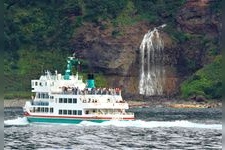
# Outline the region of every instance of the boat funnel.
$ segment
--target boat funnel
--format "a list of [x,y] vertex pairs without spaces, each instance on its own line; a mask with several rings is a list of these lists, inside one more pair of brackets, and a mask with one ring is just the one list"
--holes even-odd
[[88,74],[87,83],[87,88],[95,88],[95,84],[94,75],[92,74]]

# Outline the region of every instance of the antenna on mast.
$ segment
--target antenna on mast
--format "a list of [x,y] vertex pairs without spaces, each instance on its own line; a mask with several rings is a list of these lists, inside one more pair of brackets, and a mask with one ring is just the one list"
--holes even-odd
[[72,55],[72,57],[68,57],[67,60],[67,69],[65,71],[64,79],[66,80],[70,80],[70,75],[72,75],[72,66],[74,65],[78,66],[76,67],[77,71],[77,75],[78,73],[78,69],[79,71],[78,67],[80,64],[81,63],[79,59],[77,57],[76,59],[76,55],[75,51]]
[[76,57],[76,53],[74,51],[73,55],[74,59]]

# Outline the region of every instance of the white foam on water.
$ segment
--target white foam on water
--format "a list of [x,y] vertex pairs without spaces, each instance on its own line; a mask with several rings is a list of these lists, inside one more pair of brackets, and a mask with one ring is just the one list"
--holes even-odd
[[[78,126],[107,126],[126,127],[132,127],[143,128],[147,128],[172,127],[194,128],[211,129],[215,129],[222,130],[222,124],[208,124],[196,123],[185,120],[169,121],[146,121],[140,120],[128,121],[110,120],[112,121],[107,121],[100,123],[93,122],[89,121],[83,121],[79,124],[75,124]],[[4,125],[9,126],[24,126],[29,124],[29,123],[26,118],[27,117],[20,117],[18,118],[4,121]],[[72,124],[58,123],[56,124],[64,126],[70,125]],[[46,123],[49,125],[54,125],[51,123]],[[46,124],[44,123],[42,124],[44,125]],[[42,123],[40,123],[41,126]]]
[[194,128],[211,129],[217,129],[221,130],[222,129],[222,125],[220,124],[207,124],[195,123],[188,121],[184,120],[176,121],[144,121],[140,120],[130,121],[123,121],[111,120],[113,121],[108,121],[101,123],[97,123],[86,121],[79,123],[85,126],[91,126],[95,125],[104,126],[111,126],[109,125],[120,127],[131,127],[146,128],[150,128],[167,127],[177,127],[190,128]]
[[24,126],[29,124],[29,122],[28,122],[26,117],[18,117],[18,118],[10,120],[6,120],[4,121],[4,125],[9,126]]

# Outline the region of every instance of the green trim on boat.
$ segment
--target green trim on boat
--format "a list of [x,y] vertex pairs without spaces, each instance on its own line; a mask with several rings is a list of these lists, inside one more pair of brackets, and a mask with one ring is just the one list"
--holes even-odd
[[65,123],[74,124],[78,124],[83,121],[89,121],[97,123],[101,123],[106,121],[108,120],[86,120],[76,119],[60,118],[48,118],[32,117],[27,117],[27,120],[32,123],[32,122],[36,122],[49,123]]

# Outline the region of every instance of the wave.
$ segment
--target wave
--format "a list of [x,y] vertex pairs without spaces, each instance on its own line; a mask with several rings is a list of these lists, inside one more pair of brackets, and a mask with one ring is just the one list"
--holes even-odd
[[28,122],[26,117],[18,117],[18,118],[10,120],[5,120],[4,122],[4,126],[24,126],[29,125],[29,122]]
[[98,124],[100,123],[95,123],[87,121],[84,121],[79,124],[81,124],[87,126],[97,125],[104,126],[111,126],[109,125],[120,127],[130,127],[147,128],[156,128],[163,127],[161,128],[170,127],[176,127],[191,128],[195,128],[212,129],[222,129],[222,125],[220,124],[205,124],[195,123],[188,121],[184,120],[174,121],[144,121],[140,120],[130,121],[116,121],[117,120],[115,120],[105,122]]
[[[110,121],[106,121],[101,123],[97,123],[88,121],[83,121],[79,124],[76,125],[81,126],[109,126],[124,127],[128,127],[147,128],[157,128],[174,127],[193,128],[212,129],[217,129],[221,130],[222,128],[222,124],[208,124],[196,123],[185,120],[169,121],[146,121],[140,120],[128,121],[124,121],[112,120]],[[20,117],[18,118],[4,121],[4,125],[7,126],[25,126],[31,124],[27,121],[26,117]],[[71,124],[67,124],[63,123],[58,125],[69,125]],[[49,125],[52,125],[50,122]]]

